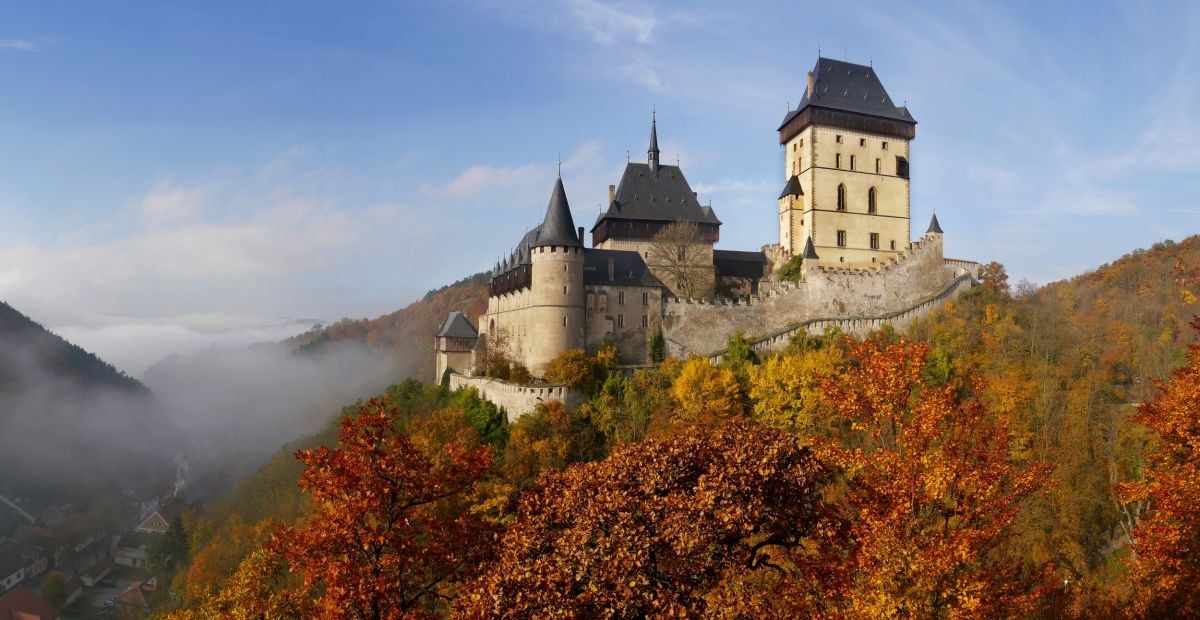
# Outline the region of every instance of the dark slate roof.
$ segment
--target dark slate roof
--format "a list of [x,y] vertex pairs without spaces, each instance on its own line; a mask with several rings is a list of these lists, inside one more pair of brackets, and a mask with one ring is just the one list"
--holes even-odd
[[[584,285],[614,285],[637,286],[662,286],[661,282],[653,275],[638,252],[631,251],[585,248],[584,276]],[[613,260],[613,278],[609,277],[609,260]]]
[[539,228],[532,247],[536,247],[552,245],[569,246],[583,246],[575,227],[561,178],[560,176],[556,181],[543,223]]
[[435,337],[466,338],[473,338],[478,336],[478,331],[461,312],[455,310],[450,313],[441,327],[435,335]]
[[935,214],[931,217],[931,221],[927,233],[934,233],[943,234],[943,230],[942,230],[938,221]]
[[806,241],[806,243],[803,251],[802,258],[807,259],[819,259],[819,257],[815,251],[815,248],[811,236],[809,236]]
[[614,200],[593,226],[593,231],[605,218],[633,220],[673,221],[688,221],[706,224],[722,224],[711,208],[701,206],[679,167],[670,165],[659,165],[657,174],[652,173],[649,164],[628,163],[617,188]]
[[656,118],[652,118],[652,127],[650,139],[650,143],[648,149],[648,157],[652,154],[654,159],[658,159],[660,153],[658,145],[656,129]]
[[766,264],[766,258],[762,251],[746,251],[718,250],[714,249],[714,261],[722,260],[727,261],[752,262]]
[[815,81],[811,100],[806,91],[798,107],[787,114],[780,125],[780,129],[808,106],[858,113],[905,122],[917,123],[905,106],[895,105],[872,67],[819,57],[813,69]]
[[787,196],[803,196],[804,194],[797,175],[792,175],[786,183],[778,199],[782,199]]
[[715,271],[718,277],[727,276],[746,277],[758,279],[765,275],[767,262],[766,258],[762,251],[746,251],[714,250],[713,258]]

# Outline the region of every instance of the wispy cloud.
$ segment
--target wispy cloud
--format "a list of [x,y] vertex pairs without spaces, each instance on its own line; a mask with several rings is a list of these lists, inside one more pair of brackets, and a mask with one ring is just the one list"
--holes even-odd
[[644,45],[649,43],[657,22],[654,12],[648,6],[623,3],[605,3],[594,0],[572,0],[569,4],[572,14],[578,22],[592,37],[598,43],[608,46],[622,45],[632,42]]
[[17,39],[0,39],[0,50],[13,50],[32,53],[36,53],[42,51],[43,47],[43,41],[38,39],[15,38]]
[[134,204],[137,213],[149,223],[158,224],[190,220],[200,214],[208,189],[204,187],[186,187],[168,179],[164,179],[155,184],[153,188]]

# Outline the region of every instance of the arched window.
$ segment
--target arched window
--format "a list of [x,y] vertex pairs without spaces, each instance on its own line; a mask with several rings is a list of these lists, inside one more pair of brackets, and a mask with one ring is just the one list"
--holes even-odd
[[846,211],[846,189],[843,183],[838,185],[837,192],[837,211]]
[[873,214],[877,213],[876,194],[876,189],[873,187],[871,187],[868,192],[868,213]]

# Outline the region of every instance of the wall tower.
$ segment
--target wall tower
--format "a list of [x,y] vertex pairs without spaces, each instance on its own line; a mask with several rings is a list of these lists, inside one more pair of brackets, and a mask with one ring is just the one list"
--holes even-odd
[[808,77],[805,92],[797,109],[789,111],[778,129],[779,140],[784,149],[785,185],[779,199],[780,245],[794,256],[801,256],[809,237],[823,264],[836,267],[869,268],[894,259],[908,248],[910,240],[909,144],[915,137],[916,122],[905,106],[896,106],[871,67],[819,57]]
[[526,345],[525,363],[535,376],[541,376],[552,359],[565,350],[584,347],[584,301],[583,270],[585,261],[581,230],[575,227],[560,175],[556,181],[545,216],[534,241],[530,245],[531,269],[531,286],[528,316],[524,319],[526,335],[523,339]]

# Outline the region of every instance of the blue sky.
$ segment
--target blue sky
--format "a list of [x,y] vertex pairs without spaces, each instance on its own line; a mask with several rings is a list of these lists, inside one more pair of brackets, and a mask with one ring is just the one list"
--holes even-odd
[[400,308],[426,290],[489,267],[545,210],[559,157],[577,224],[589,225],[626,158],[644,158],[651,105],[657,107],[663,159],[679,159],[692,185],[724,221],[721,248],[750,250],[777,239],[775,208],[784,168],[775,130],[789,104],[796,104],[816,54],[873,65],[894,99],[906,101],[920,123],[912,157],[913,231],[921,231],[936,208],[950,256],[1002,261],[1014,278],[1044,282],[1084,272],[1135,248],[1196,233],[1200,215],[1200,4],[1186,2],[658,3],[569,0],[564,2],[226,3],[125,2],[89,3],[4,2],[0,13],[0,298],[137,375],[162,355],[279,336],[298,329],[293,319],[376,316]]

